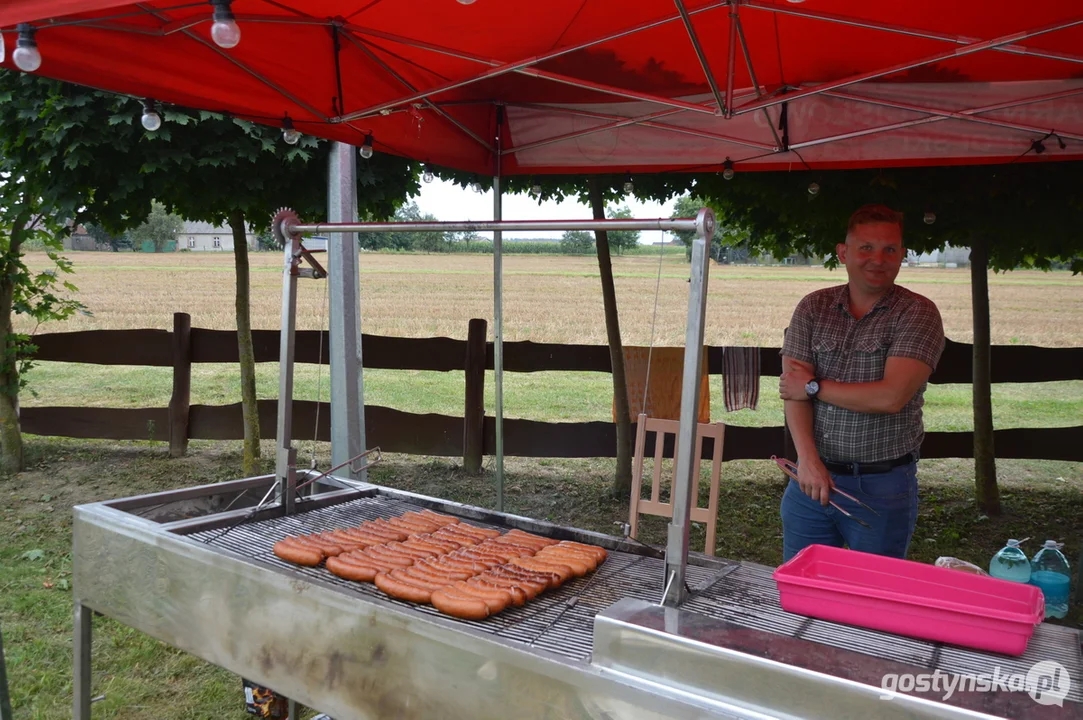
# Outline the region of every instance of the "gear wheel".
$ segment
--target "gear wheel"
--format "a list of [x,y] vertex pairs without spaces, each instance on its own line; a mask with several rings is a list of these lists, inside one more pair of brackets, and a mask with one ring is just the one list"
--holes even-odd
[[271,227],[275,240],[284,247],[289,243],[300,242],[301,238],[301,234],[296,232],[287,234],[285,229],[287,226],[299,224],[300,220],[296,212],[289,208],[284,207],[277,210],[272,218]]

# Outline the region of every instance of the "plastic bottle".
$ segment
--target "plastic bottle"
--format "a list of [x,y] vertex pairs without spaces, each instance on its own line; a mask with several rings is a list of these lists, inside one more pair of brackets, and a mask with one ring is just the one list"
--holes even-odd
[[1042,549],[1032,558],[1030,583],[1040,588],[1045,598],[1045,617],[1063,618],[1067,615],[1070,583],[1070,568],[1067,559],[1059,550],[1064,546],[1052,540],[1046,540]]
[[1004,547],[990,560],[989,573],[992,577],[1023,583],[1028,583],[1031,578],[1031,565],[1025,554],[1019,547],[1021,541],[1014,539],[1009,539]]

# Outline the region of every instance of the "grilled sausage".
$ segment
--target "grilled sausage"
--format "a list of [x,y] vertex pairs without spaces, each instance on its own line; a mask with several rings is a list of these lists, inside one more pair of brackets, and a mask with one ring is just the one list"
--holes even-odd
[[459,524],[460,520],[452,516],[440,514],[427,509],[422,509],[419,514],[436,522],[437,522],[443,526],[450,525]]
[[348,580],[357,581],[372,582],[376,576],[381,570],[373,566],[359,564],[343,559],[343,556],[337,556],[328,558],[326,564],[327,569],[337,576]]
[[472,596],[477,597],[483,600],[489,608],[490,614],[496,614],[502,611],[513,602],[511,596],[507,591],[499,589],[487,589],[469,584],[465,581],[452,585],[450,589],[461,593],[467,596]]
[[318,566],[324,557],[323,553],[318,549],[307,547],[291,541],[290,537],[275,543],[273,547],[274,555],[290,563],[306,566]]
[[407,601],[426,604],[430,602],[431,591],[393,577],[388,573],[379,573],[374,577],[374,582],[378,588],[390,596]]
[[608,554],[605,549],[592,545],[570,541],[562,541],[554,547],[566,547],[575,550],[588,553],[593,555],[599,565],[607,559]]
[[434,590],[430,595],[432,605],[445,614],[463,619],[478,620],[487,618],[490,613],[489,607],[484,601],[477,597],[466,596],[451,589]]
[[511,538],[515,538],[530,543],[544,545],[555,545],[559,541],[533,534],[517,529],[511,529],[504,536]]
[[557,577],[557,583],[554,587],[558,586],[562,584],[572,577],[574,573],[567,565],[547,562],[533,558],[519,558],[508,563],[513,566],[521,567],[531,570],[549,573]]

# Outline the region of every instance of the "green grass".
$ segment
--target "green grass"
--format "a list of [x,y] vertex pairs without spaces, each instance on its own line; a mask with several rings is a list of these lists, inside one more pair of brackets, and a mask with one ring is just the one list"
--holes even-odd
[[[0,481],[0,621],[3,631],[12,693],[17,719],[58,720],[71,716],[70,506],[76,504],[235,478],[240,470],[239,443],[193,442],[187,457],[169,460],[162,444],[27,437],[28,469],[15,480]],[[1007,537],[1031,537],[1029,551],[1048,536],[1066,541],[1074,568],[1083,543],[1083,463],[998,461],[1005,512],[1002,517],[986,518],[974,508],[971,463],[963,460],[931,460],[922,462],[920,514],[910,558],[931,563],[941,556],[953,556],[985,566]],[[240,679],[106,618],[94,619],[93,694],[106,696],[93,706],[96,720],[243,719]],[[627,500],[611,493],[612,462],[602,460],[507,459],[505,509],[510,512],[608,533],[618,532],[614,524],[627,519]],[[770,461],[736,461],[725,464],[720,495],[717,554],[775,565],[781,561],[779,506],[783,485]],[[480,476],[465,475],[458,460],[390,455],[370,476],[381,484],[482,506],[493,506],[495,481],[489,466]],[[656,544],[664,542],[664,523],[657,519],[643,524],[641,539]],[[703,548],[703,529],[695,525],[691,540],[693,549]],[[317,444],[321,467],[328,464],[328,444]],[[263,443],[265,465],[269,470],[272,442]],[[1067,622],[1076,625],[1081,620],[1078,604]]]
[[[167,407],[171,395],[172,369],[164,368],[99,366],[68,363],[42,362],[28,376],[32,393],[23,396],[25,407],[70,405],[75,397],[80,405],[96,407]],[[609,373],[581,372],[507,373],[504,375],[505,417],[567,422],[612,420],[612,381]],[[994,424],[997,428],[1074,426],[1083,422],[1083,381],[993,385]],[[365,370],[366,403],[417,413],[433,413],[462,416],[464,400],[464,373],[396,370]],[[928,431],[965,431],[973,429],[970,385],[930,385],[926,394],[925,423]],[[722,377],[711,376],[712,419],[743,426],[769,426],[782,424],[782,406],[777,394],[777,379],[762,378],[759,409],[728,413],[724,411]],[[239,372],[235,366],[222,364],[200,364],[193,367],[192,404],[229,405],[239,397]],[[295,398],[329,401],[329,370],[311,365],[296,366]],[[262,398],[277,398],[278,385],[277,362],[257,365],[257,394]],[[495,379],[491,371],[486,382],[486,409],[491,415],[495,404]]]

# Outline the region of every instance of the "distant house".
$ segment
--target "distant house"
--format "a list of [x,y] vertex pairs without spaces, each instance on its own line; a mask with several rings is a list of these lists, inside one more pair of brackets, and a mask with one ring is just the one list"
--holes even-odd
[[[229,226],[215,226],[210,223],[203,222],[185,221],[183,230],[177,237],[176,246],[178,250],[188,250],[194,252],[232,252],[234,248],[233,232]],[[246,236],[249,249],[254,249],[258,247],[257,235],[252,231],[251,227],[246,226]]]
[[919,254],[913,251],[908,252],[907,261],[908,265],[948,267],[969,267],[970,248],[946,246],[945,249]]
[[95,239],[89,235],[83,225],[77,225],[72,230],[71,234],[63,238],[63,248],[67,251],[82,251],[111,250],[111,248],[107,243],[99,246]]

